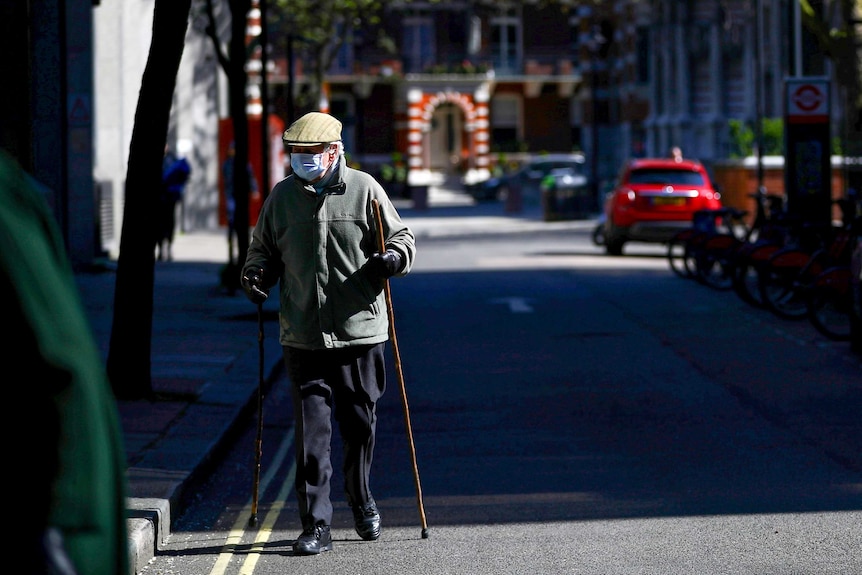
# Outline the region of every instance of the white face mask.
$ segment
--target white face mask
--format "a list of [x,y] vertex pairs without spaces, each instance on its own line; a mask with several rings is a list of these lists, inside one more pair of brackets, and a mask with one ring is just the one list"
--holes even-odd
[[295,153],[291,153],[291,166],[295,174],[302,179],[308,181],[315,181],[324,175],[329,167],[329,165],[324,165],[325,157],[329,154],[328,150],[317,154]]

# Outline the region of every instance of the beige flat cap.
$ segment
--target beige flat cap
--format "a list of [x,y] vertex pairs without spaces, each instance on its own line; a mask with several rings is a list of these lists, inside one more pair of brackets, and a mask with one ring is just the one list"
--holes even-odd
[[341,140],[342,123],[331,115],[320,112],[309,112],[298,119],[284,132],[283,137],[285,145],[298,146],[312,146],[339,141]]

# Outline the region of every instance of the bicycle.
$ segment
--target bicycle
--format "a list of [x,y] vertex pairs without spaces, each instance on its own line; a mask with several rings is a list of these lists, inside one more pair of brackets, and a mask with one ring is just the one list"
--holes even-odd
[[852,273],[849,266],[836,266],[824,270],[813,279],[806,293],[805,300],[805,314],[809,321],[817,331],[829,339],[835,341],[849,341],[851,337],[851,325],[853,310]]
[[697,210],[692,217],[692,226],[679,231],[668,241],[667,257],[671,270],[680,277],[687,278],[696,278],[696,264],[695,257],[697,245],[708,237],[731,225],[729,221],[733,214],[739,211],[732,208],[722,208],[714,210]]
[[690,260],[694,260],[695,268],[695,277],[699,282],[712,288],[721,291],[730,290],[733,286],[733,271],[735,254],[739,247],[744,241],[749,231],[744,225],[744,219],[748,212],[730,207],[724,216],[723,226],[701,237],[691,248]]
[[836,200],[843,212],[842,225],[825,227],[807,223],[803,225],[799,240],[796,244],[775,251],[758,270],[758,283],[761,299],[765,307],[780,317],[787,319],[804,319],[807,313],[806,291],[818,275],[828,268],[839,266],[849,266],[853,235],[851,230],[852,222],[850,211],[851,207],[841,200]]
[[755,200],[756,212],[752,224],[746,231],[744,240],[733,253],[731,273],[733,291],[746,303],[757,308],[763,307],[758,286],[758,267],[773,253],[788,243],[793,233],[793,224],[783,209],[784,201],[783,196],[768,194],[762,186],[757,192],[748,195]]
[[[847,263],[827,268],[815,277],[806,291],[806,316],[818,332],[833,341],[849,341],[852,336],[852,325],[857,316],[854,299],[855,282],[860,278],[854,278],[854,269],[851,261]],[[862,215],[856,215],[850,226],[851,238],[851,249],[858,249],[857,245],[862,237]]]

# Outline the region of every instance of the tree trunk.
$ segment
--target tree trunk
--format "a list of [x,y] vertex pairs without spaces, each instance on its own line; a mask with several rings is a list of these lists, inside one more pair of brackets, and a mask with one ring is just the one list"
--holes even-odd
[[250,213],[249,209],[250,187],[249,178],[237,176],[246,174],[249,163],[249,127],[246,112],[246,96],[247,76],[245,68],[247,60],[246,30],[248,13],[251,7],[251,0],[230,0],[231,16],[231,35],[226,73],[229,81],[229,109],[232,122],[235,148],[234,164],[233,193],[235,201],[235,209],[233,225],[237,244],[237,255],[236,269],[228,272],[236,283],[227,287],[239,287],[239,271],[244,264],[249,249],[249,225]]
[[177,73],[183,52],[191,0],[155,0],[151,47],[142,81],[131,141],[125,190],[125,204],[115,288],[112,330],[107,362],[107,372],[116,397],[120,399],[138,399],[152,396],[151,365],[151,350],[157,210],[162,173],[162,164]]

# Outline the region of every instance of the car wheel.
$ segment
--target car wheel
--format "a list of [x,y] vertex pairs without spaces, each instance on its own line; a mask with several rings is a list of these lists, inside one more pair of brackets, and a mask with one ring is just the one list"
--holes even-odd
[[615,226],[611,220],[605,220],[604,239],[605,251],[607,255],[618,256],[623,255],[623,247],[626,241],[625,239],[624,232]]
[[605,250],[608,255],[617,256],[623,255],[623,248],[625,241],[619,238],[614,238],[610,239],[605,239]]

